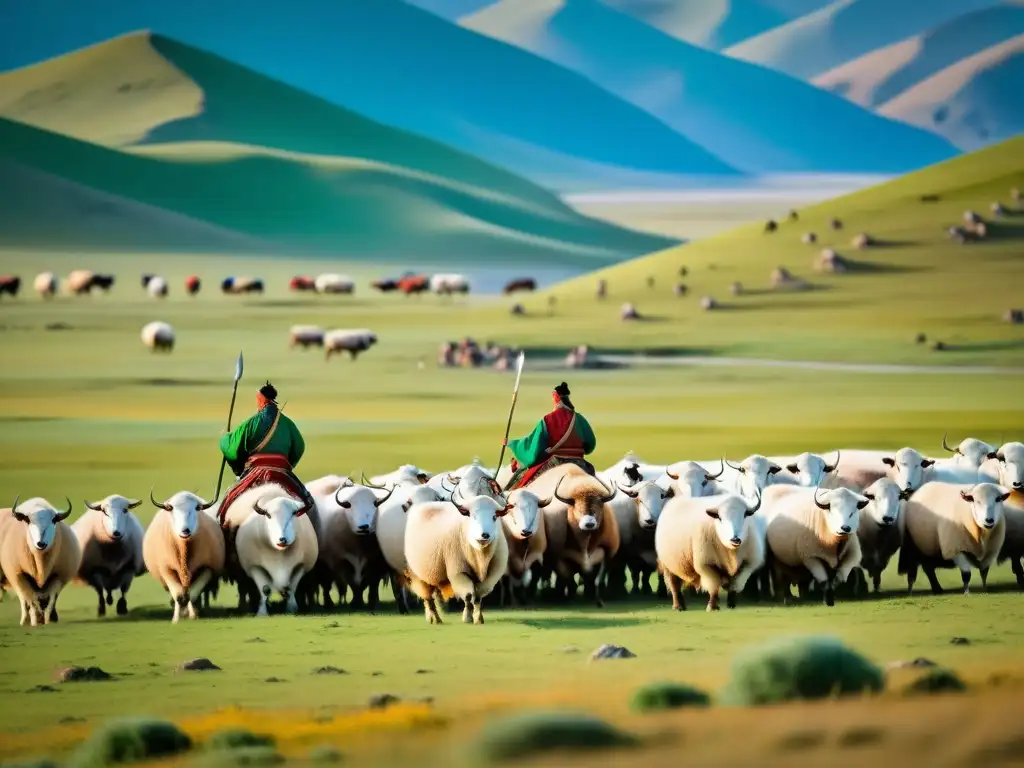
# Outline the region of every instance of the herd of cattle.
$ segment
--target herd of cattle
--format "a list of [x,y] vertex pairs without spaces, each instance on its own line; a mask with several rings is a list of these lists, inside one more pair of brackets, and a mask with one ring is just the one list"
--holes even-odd
[[[426,293],[441,295],[466,294],[470,292],[470,281],[462,274],[421,274],[407,273],[398,278],[389,278],[372,281],[371,286],[383,293],[396,291],[408,295]],[[302,275],[292,277],[289,282],[289,291],[323,294],[352,294],[355,290],[355,281],[345,274],[324,273],[314,277]],[[106,292],[113,288],[116,276],[96,273],[89,270],[74,270],[65,278],[64,287],[70,295],[89,295],[96,289]],[[227,295],[264,293],[266,285],[261,278],[242,276],[229,276],[220,281],[221,292]],[[58,294],[62,283],[56,273],[48,271],[36,276],[33,285],[35,290],[41,297],[49,299]],[[170,293],[169,281],[163,276],[143,273],[140,286],[153,298],[164,298]],[[21,276],[0,275],[0,295],[18,296],[22,283]],[[522,291],[534,291],[537,286],[534,278],[516,278],[505,285],[503,291],[506,295]],[[197,295],[203,286],[199,275],[189,275],[184,282],[185,292],[191,296]]]
[[646,464],[630,454],[594,478],[572,464],[549,469],[524,488],[502,493],[508,466],[495,474],[477,463],[433,475],[410,464],[361,483],[334,474],[306,484],[316,504],[310,511],[276,483],[256,487],[239,496],[221,519],[218,503],[183,490],[162,501],[148,495],[157,512],[145,530],[132,511],[143,502],[114,494],[94,503],[70,526],[71,501],[64,511],[37,497],[0,511],[0,585],[15,589],[21,601],[22,624],[55,621],[57,596],[72,580],[94,588],[100,617],[118,591],[117,614],[128,613],[127,594],[134,578],[148,572],[171,596],[174,622],[184,613],[194,619],[226,582],[238,586],[238,610],[267,616],[270,597],[280,595],[289,613],[334,608],[333,590],[353,608],[378,607],[380,586],[390,585],[401,614],[420,598],[428,622],[441,623],[438,599],[462,602],[464,622],[483,623],[483,601],[497,586],[501,604],[542,599],[571,600],[581,585],[590,600],[626,597],[628,577],[634,594],[651,594],[653,577],[676,610],[685,609],[681,586],[708,593],[707,610],[717,610],[722,588],[732,609],[740,596],[787,601],[795,584],[801,597],[817,591],[827,605],[834,605],[837,588],[846,585],[855,596],[866,575],[878,591],[881,575],[895,555],[910,591],[921,568],[937,593],[936,568],[958,568],[966,594],[976,568],[985,587],[991,565],[1009,560],[1019,588],[1024,588],[1024,444],[1016,441],[996,447],[971,437],[950,448],[951,458],[928,458],[909,446],[892,453],[842,449],[832,460],[810,453],[784,457],[749,456],[737,465],[725,460]]

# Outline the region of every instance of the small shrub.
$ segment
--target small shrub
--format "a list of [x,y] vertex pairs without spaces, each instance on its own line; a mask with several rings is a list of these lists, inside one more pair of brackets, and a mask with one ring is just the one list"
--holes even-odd
[[251,766],[268,766],[283,763],[284,759],[273,746],[246,746],[241,747],[217,750],[206,754],[200,764],[209,768],[220,768],[224,766],[241,768]]
[[320,763],[320,764],[341,762],[344,758],[343,753],[335,747],[331,745],[321,745],[310,750],[308,757],[309,761],[313,763]]
[[4,763],[0,764],[0,768],[57,768],[57,764],[49,758],[39,758],[35,759],[30,759],[24,762],[14,763]]
[[631,703],[632,708],[637,711],[646,712],[673,709],[690,706],[704,707],[710,705],[710,697],[704,692],[686,685],[669,682],[659,682],[642,687],[634,693]]
[[832,637],[810,637],[775,642],[753,648],[738,656],[734,662],[732,679],[721,695],[723,703],[747,706],[802,699],[815,699],[882,690],[884,679],[882,671],[868,660]]
[[922,694],[928,694],[965,691],[967,687],[954,672],[940,668],[936,668],[929,671],[904,687],[903,692],[909,695]]
[[866,726],[866,727],[855,728],[844,732],[839,736],[838,741],[839,746],[846,748],[857,748],[881,742],[885,735],[882,729],[875,727]]
[[635,746],[639,742],[634,736],[621,732],[601,720],[587,715],[557,712],[538,712],[513,716],[493,723],[486,727],[478,743],[479,753],[489,760],[504,760],[521,759],[556,750],[588,751]]
[[782,751],[803,751],[812,749],[821,746],[825,741],[825,734],[821,731],[796,731],[786,735],[779,741],[778,748]]
[[111,722],[100,728],[79,748],[70,761],[71,768],[102,768],[106,766],[132,763],[176,754],[189,750],[192,745],[190,737],[173,724],[165,721],[145,718],[130,718]]
[[239,728],[235,729],[228,729],[212,734],[207,743],[208,748],[218,750],[251,747],[273,747],[276,743],[272,736],[254,733],[246,729]]

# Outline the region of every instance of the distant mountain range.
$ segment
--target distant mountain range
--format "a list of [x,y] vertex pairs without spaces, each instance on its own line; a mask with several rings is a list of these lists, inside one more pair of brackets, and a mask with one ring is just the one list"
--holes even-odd
[[[47,216],[66,217],[68,208],[120,211],[117,221],[153,220],[149,233],[176,230],[238,243],[291,242],[349,253],[418,250],[614,260],[662,246],[669,242],[581,217],[548,190],[735,185],[754,175],[796,173],[891,174],[912,170],[1022,132],[1024,110],[1017,95],[1024,68],[1024,0],[408,0],[296,0],[286,6],[266,0],[106,0],[102,11],[79,0],[3,1],[0,29],[0,153],[7,175],[25,188],[20,217],[0,213],[0,242],[35,237]],[[141,228],[131,225],[121,235],[92,227],[93,236],[130,240]]]

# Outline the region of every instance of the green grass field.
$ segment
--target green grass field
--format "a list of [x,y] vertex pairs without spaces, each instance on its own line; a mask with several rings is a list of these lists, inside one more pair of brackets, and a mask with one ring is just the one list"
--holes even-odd
[[[254,390],[269,377],[307,438],[307,453],[297,471],[307,481],[328,473],[381,472],[408,461],[437,472],[472,460],[496,461],[513,379],[491,370],[437,369],[438,342],[468,335],[524,345],[530,352],[512,432],[525,433],[549,405],[549,389],[564,377],[598,435],[595,465],[609,466],[630,449],[650,461],[856,447],[893,449],[906,444],[937,454],[943,432],[1001,442],[1024,434],[1019,376],[957,372],[871,373],[736,366],[564,371],[559,362],[567,347],[588,340],[604,351],[638,349],[788,359],[1020,366],[1024,358],[1021,332],[998,318],[1020,296],[1019,218],[1005,219],[992,242],[962,247],[945,244],[940,225],[1012,186],[1005,156],[981,183],[951,193],[931,177],[904,191],[863,193],[833,206],[848,222],[844,240],[872,220],[872,235],[918,243],[866,252],[853,258],[902,264],[907,271],[815,279],[831,288],[799,295],[762,295],[731,300],[746,311],[700,314],[695,301],[760,263],[764,276],[784,253],[807,264],[812,256],[797,234],[831,213],[824,205],[767,237],[755,226],[611,270],[611,297],[602,304],[592,298],[594,275],[554,288],[557,304],[549,317],[545,295],[524,299],[532,313],[510,320],[505,299],[371,296],[365,282],[384,268],[365,263],[352,270],[361,281],[354,297],[295,297],[285,291],[289,275],[326,269],[322,262],[209,255],[93,255],[5,251],[2,271],[23,274],[85,266],[120,276],[110,296],[0,299],[0,498],[69,496],[77,507],[113,492],[141,498],[186,489],[212,494],[235,354],[244,349],[247,366],[235,419],[250,412]],[[666,602],[489,612],[485,627],[428,627],[422,616],[360,615],[254,618],[215,616],[171,627],[164,597],[147,575],[132,589],[130,618],[96,621],[93,592],[73,585],[61,597],[61,623],[30,632],[17,626],[17,600],[0,603],[0,758],[62,752],[112,714],[146,713],[179,718],[198,734],[236,719],[286,733],[291,721],[302,725],[284,749],[291,757],[324,739],[374,764],[419,758],[441,765],[462,750],[496,710],[540,707],[583,708],[678,741],[657,742],[645,752],[646,765],[676,764],[684,747],[697,764],[719,765],[740,721],[750,737],[737,754],[769,764],[794,758],[773,746],[784,733],[820,728],[828,764],[848,764],[853,753],[830,751],[848,723],[882,722],[888,737],[856,755],[909,756],[900,762],[934,765],[975,753],[1008,711],[1019,712],[1023,615],[1007,566],[998,568],[993,594],[904,597],[895,573],[886,574],[887,597],[834,607],[743,605],[738,611],[707,616],[696,598],[685,615],[672,615]],[[931,722],[900,699],[770,715],[709,713],[641,722],[627,712],[628,695],[643,682],[667,677],[717,690],[737,649],[772,636],[835,633],[879,663],[923,656],[956,668],[979,687],[959,704],[930,699]],[[381,342],[356,362],[287,349],[288,326],[299,323],[374,328]],[[376,719],[358,707],[380,691],[410,698],[434,697],[439,724],[421,729],[416,708]],[[179,344],[172,355],[152,355],[138,340],[142,324],[159,317],[175,325]],[[260,274],[270,286],[263,298],[222,297],[215,285],[224,274]],[[98,666],[120,677],[108,683],[54,684],[53,669],[71,663]],[[136,279],[147,270],[166,274],[176,292],[164,303],[146,299]],[[588,666],[584,658],[603,642],[624,644],[639,655],[635,660]],[[918,328],[964,345],[944,355],[911,344]],[[963,743],[938,724],[995,713]],[[617,321],[617,306],[630,298],[657,318],[632,325]],[[680,263],[689,264],[694,296],[676,300],[668,290]],[[175,673],[176,663],[205,655],[224,668],[216,673]],[[192,271],[204,276],[204,292],[192,300],[176,289]],[[908,219],[924,187],[943,194],[943,201]],[[349,671],[345,676],[313,676],[313,668],[331,664]],[[649,272],[659,275],[649,303],[644,279]],[[220,605],[233,605],[233,589],[223,589]],[[950,645],[953,636],[969,637],[971,645]],[[242,712],[208,714],[237,704]],[[913,750],[931,736],[929,750]]]

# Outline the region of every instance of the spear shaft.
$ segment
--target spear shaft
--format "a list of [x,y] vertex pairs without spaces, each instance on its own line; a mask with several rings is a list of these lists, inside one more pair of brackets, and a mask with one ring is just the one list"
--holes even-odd
[[[237,359],[232,394],[227,422],[227,432],[230,432],[234,408],[236,400],[238,385],[243,373],[243,356],[241,350]],[[223,476],[227,463],[226,456],[222,458],[214,499],[218,499],[222,486]]]
[[517,372],[510,410],[501,451],[495,473],[500,471],[507,442],[519,389],[521,377],[525,361],[525,352],[520,352],[517,361]]

